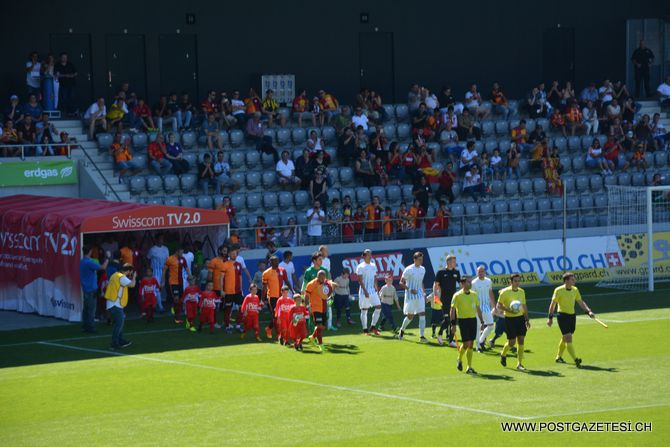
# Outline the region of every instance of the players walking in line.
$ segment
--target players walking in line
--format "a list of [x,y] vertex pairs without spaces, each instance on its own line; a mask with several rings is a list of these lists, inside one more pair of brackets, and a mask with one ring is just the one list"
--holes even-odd
[[279,334],[279,329],[274,318],[276,304],[281,294],[281,289],[285,284],[288,285],[288,278],[284,269],[279,266],[279,258],[276,256],[270,256],[270,267],[263,272],[262,279],[263,285],[262,296],[262,300],[267,303],[270,314],[270,321],[266,329],[266,337],[271,339],[273,335],[272,330],[274,327]]
[[259,314],[262,304],[257,294],[257,289],[255,284],[251,284],[249,290],[249,294],[245,297],[240,310],[243,321],[243,331],[241,335],[242,340],[246,337],[246,333],[250,330],[253,330],[257,341],[261,342],[259,327]]
[[416,314],[419,317],[420,343],[429,343],[425,336],[425,328],[426,324],[425,311],[425,297],[423,284],[423,280],[426,272],[423,266],[423,255],[420,251],[413,254],[414,263],[404,269],[400,282],[400,287],[405,289],[403,312],[405,316],[400,329],[398,337],[401,341],[403,339],[405,330]]
[[319,271],[316,278],[308,283],[305,289],[305,298],[309,303],[314,320],[315,327],[314,331],[310,337],[310,341],[314,343],[320,351],[323,351],[323,336],[327,323],[327,301],[331,296],[335,287],[334,283],[327,279],[327,274],[323,271]]
[[293,297],[295,304],[291,309],[289,313],[292,324],[290,328],[290,336],[293,340],[296,351],[303,351],[303,347],[302,343],[303,339],[307,337],[306,319],[309,315],[309,312],[303,304],[303,300],[300,295],[296,295]]
[[527,330],[530,326],[525,296],[525,291],[519,287],[521,278],[520,275],[515,273],[510,276],[510,281],[511,285],[499,291],[499,298],[497,304],[498,309],[504,311],[504,315],[506,320],[506,333],[508,341],[505,345],[501,354],[500,361],[503,366],[506,366],[506,358],[507,354],[514,345],[518,342],[517,355],[517,370],[522,371],[526,370],[523,365],[524,347],[524,341]]
[[184,291],[184,303],[186,315],[186,328],[192,332],[197,331],[194,325],[194,321],[197,315],[198,305],[201,291],[197,283],[197,279],[192,276],[188,276],[188,286]]
[[290,327],[291,323],[290,316],[290,310],[295,304],[294,300],[289,296],[290,292],[290,289],[288,285],[284,285],[281,290],[282,295],[277,302],[275,310],[275,318],[279,326],[278,330],[279,334],[279,344],[289,346],[290,344]]
[[576,280],[574,274],[570,272],[566,272],[563,276],[563,285],[555,288],[549,308],[547,324],[550,328],[553,322],[554,310],[558,307],[558,314],[557,319],[562,336],[555,361],[558,363],[565,363],[562,356],[566,349],[579,369],[582,363],[582,359],[577,357],[573,345],[573,337],[576,327],[575,302],[592,318],[596,317],[584,300],[582,300],[581,295],[578,289],[575,285]]
[[463,276],[460,281],[462,288],[452,296],[450,310],[450,325],[453,333],[457,322],[461,340],[457,364],[457,369],[462,372],[463,366],[462,364],[464,353],[466,357],[466,373],[471,374],[476,374],[472,366],[473,345],[479,331],[478,321],[483,321],[483,317],[480,308],[480,303],[476,292],[471,289],[472,285],[471,280],[468,276]]
[[460,285],[461,276],[456,266],[456,257],[453,255],[448,255],[446,259],[446,267],[437,271],[433,286],[433,293],[439,297],[443,304],[442,313],[443,311],[443,319],[437,337],[438,342],[441,346],[443,342],[442,334],[446,329],[449,346],[455,348],[454,335],[451,329],[449,314],[450,310],[448,304]]
[[[365,249],[362,254],[363,260],[356,268],[356,273],[358,277],[359,287],[359,305],[361,322],[363,333],[367,335],[371,332],[376,335],[380,334],[376,327],[377,322],[381,314],[381,302],[378,294],[379,290],[379,286],[376,278],[378,270],[376,265],[372,259],[372,251],[369,249]],[[374,307],[371,324],[368,328],[368,311],[370,307]]]
[[[495,298],[493,293],[492,282],[490,278],[486,277],[486,268],[480,265],[477,269],[477,276],[472,282],[472,288],[477,294],[480,304],[482,319],[477,319],[477,332],[478,336],[475,342],[477,351],[482,352],[486,349],[485,345],[486,339],[494,328],[493,310],[495,307]],[[480,334],[480,327],[484,326]]]
[[210,327],[210,334],[214,333],[216,321],[215,317],[217,305],[220,303],[220,298],[218,293],[214,289],[214,285],[212,281],[208,281],[206,285],[206,290],[202,292],[199,306],[200,308],[200,315],[198,331],[200,332],[204,324],[208,324]]

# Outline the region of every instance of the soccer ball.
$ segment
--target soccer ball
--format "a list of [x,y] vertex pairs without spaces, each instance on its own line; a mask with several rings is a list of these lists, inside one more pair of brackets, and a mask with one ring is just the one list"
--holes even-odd
[[522,305],[520,301],[519,300],[515,300],[510,303],[510,309],[515,313],[519,312],[521,308]]

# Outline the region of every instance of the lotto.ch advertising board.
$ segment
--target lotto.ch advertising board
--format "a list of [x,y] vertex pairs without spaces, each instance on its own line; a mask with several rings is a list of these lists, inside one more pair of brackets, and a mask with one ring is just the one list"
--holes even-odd
[[221,212],[174,207],[93,200],[22,195],[0,198],[0,309],[31,312],[78,322],[81,317],[81,289],[79,267],[82,249],[81,242],[84,233],[106,233],[124,231],[209,227],[218,231],[228,223],[227,215]]

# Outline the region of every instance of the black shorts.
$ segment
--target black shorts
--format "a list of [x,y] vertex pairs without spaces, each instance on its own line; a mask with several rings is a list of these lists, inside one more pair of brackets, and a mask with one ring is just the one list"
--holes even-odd
[[505,331],[508,339],[513,339],[519,336],[526,336],[527,329],[524,316],[519,316],[517,317],[505,317]]
[[475,340],[477,335],[477,323],[476,318],[459,318],[457,323],[459,328],[461,342],[466,342]]
[[313,313],[314,319],[314,323],[318,325],[318,324],[326,326],[327,324],[327,313],[323,312],[315,312]]
[[168,290],[168,292],[174,303],[179,301],[182,294],[182,287],[179,285],[169,285]]
[[268,301],[269,310],[270,310],[272,315],[274,315],[274,311],[278,300],[280,298],[276,298],[270,297],[271,298],[266,298],[267,303]]
[[442,309],[432,309],[431,320],[431,324],[435,325],[440,324],[441,324],[444,319],[444,315]]
[[562,334],[571,334],[575,332],[576,326],[576,314],[558,313],[557,318],[558,324]]
[[241,294],[227,294],[225,298],[225,305],[227,306],[231,306],[234,304],[241,305],[243,301],[243,298]]

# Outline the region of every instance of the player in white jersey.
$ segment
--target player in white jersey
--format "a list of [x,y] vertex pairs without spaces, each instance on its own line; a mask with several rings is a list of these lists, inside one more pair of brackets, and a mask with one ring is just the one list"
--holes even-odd
[[[147,257],[153,270],[153,276],[161,285],[163,278],[163,268],[167,259],[169,256],[169,250],[163,243],[163,235],[158,235],[154,246],[152,246],[147,254]],[[160,291],[157,295],[157,306],[160,313],[164,312],[164,308],[162,302],[162,297]]]
[[[369,249],[365,249],[362,255],[364,260],[356,267],[356,273],[358,277],[359,287],[359,306],[361,313],[360,315],[363,333],[367,335],[371,332],[376,335],[380,334],[376,327],[377,322],[381,314],[381,302],[378,294],[379,288],[376,278],[378,271],[377,267],[372,259],[372,251]],[[368,309],[374,306],[374,311],[372,317],[372,324],[368,328]]]
[[413,319],[415,315],[419,315],[420,343],[426,343],[428,342],[424,335],[426,323],[425,312],[425,297],[423,281],[426,271],[423,265],[423,255],[420,251],[413,254],[414,263],[404,269],[400,282],[400,287],[405,289],[405,293],[403,311],[405,315],[398,337],[401,341],[404,337],[404,331]]
[[494,328],[493,310],[495,309],[495,298],[493,292],[491,279],[486,276],[486,268],[480,265],[477,269],[477,276],[472,282],[472,288],[476,293],[479,298],[482,317],[485,327],[479,334],[479,330],[482,326],[482,322],[477,315],[477,322],[478,336],[476,340],[475,339],[477,352],[483,352],[485,349],[485,341]]

